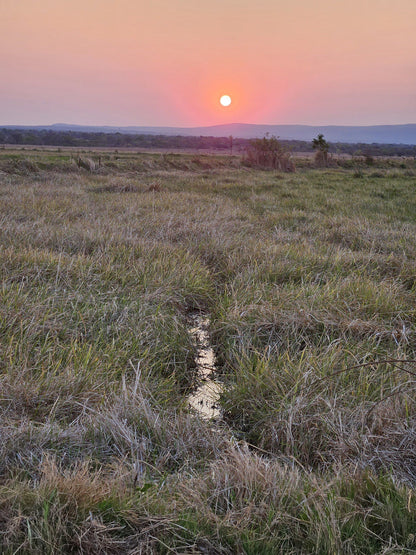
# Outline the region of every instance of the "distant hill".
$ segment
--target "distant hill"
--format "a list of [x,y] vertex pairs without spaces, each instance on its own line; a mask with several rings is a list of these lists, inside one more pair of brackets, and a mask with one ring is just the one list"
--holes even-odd
[[48,126],[0,126],[9,129],[25,129],[84,132],[163,135],[204,136],[216,137],[255,138],[263,137],[267,133],[286,140],[293,140],[310,141],[321,132],[328,141],[347,143],[366,143],[393,144],[416,145],[416,124],[363,126],[332,126],[284,125],[270,125],[242,124],[238,123],[201,127],[167,127],[133,126],[122,127],[112,126],[92,126],[74,125],[61,123]]

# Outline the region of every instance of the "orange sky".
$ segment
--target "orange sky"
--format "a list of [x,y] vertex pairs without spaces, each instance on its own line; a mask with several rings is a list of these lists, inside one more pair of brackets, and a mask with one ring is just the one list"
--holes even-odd
[[[0,124],[46,124],[60,122],[85,124],[190,126],[234,122],[258,123],[343,124],[416,123],[416,0],[145,0],[0,0]],[[234,100],[229,108],[220,107],[219,100],[221,94],[229,94]]]

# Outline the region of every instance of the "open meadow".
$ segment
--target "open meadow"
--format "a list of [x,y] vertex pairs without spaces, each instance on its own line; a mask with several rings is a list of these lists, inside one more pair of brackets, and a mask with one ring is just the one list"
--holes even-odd
[[[0,149],[0,552],[5,553],[92,553],[325,554],[416,553],[416,160],[410,159],[341,160],[327,168],[314,168],[312,158],[296,159],[296,172],[286,173],[245,167],[238,156],[117,152],[81,154],[94,160],[92,171],[78,167],[71,152]],[[196,316],[205,319],[222,393],[218,401],[220,416],[211,421],[190,407],[188,397],[197,386],[197,346],[190,330]]]

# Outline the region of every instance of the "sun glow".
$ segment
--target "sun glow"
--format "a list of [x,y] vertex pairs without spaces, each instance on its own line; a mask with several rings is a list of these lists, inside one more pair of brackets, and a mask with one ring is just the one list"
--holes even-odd
[[229,106],[231,103],[231,97],[228,95],[223,95],[222,97],[221,95],[220,101],[221,105],[225,107]]

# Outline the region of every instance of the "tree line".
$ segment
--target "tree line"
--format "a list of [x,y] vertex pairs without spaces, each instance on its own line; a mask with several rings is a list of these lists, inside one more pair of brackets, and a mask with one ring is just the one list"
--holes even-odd
[[[0,145],[39,146],[48,146],[86,148],[91,147],[124,148],[150,148],[202,150],[215,150],[232,153],[246,151],[252,144],[252,140],[229,137],[189,136],[177,136],[142,134],[109,133],[99,132],[18,129],[0,128]],[[367,156],[416,156],[416,146],[410,145],[351,143],[330,143],[327,152],[334,153]],[[287,151],[305,152],[313,152],[313,146],[310,141],[287,140],[279,140],[279,144]]]

